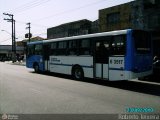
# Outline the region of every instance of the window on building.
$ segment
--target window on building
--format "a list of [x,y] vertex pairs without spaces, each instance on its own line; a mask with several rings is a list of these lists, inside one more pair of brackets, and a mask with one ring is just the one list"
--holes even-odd
[[80,35],[80,28],[75,28],[73,29],[69,29],[68,32],[68,36],[75,36]]
[[118,12],[114,13],[107,14],[107,23],[108,25],[112,24],[116,24],[120,22],[120,13]]
[[160,14],[156,14],[156,15],[149,16],[148,19],[148,25],[150,29],[152,29],[156,28],[160,26]]
[[[144,9],[148,9],[153,8],[156,6],[157,1],[155,0],[145,0],[144,3]],[[158,0],[158,1],[159,1],[160,0]]]

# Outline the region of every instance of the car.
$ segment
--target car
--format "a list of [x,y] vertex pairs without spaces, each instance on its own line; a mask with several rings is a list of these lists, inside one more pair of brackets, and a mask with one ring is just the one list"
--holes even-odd
[[159,78],[160,76],[160,60],[156,60],[153,64],[153,75],[155,78]]
[[149,81],[153,82],[151,81],[156,82],[160,82],[160,60],[157,56],[156,59],[154,57],[153,62],[153,73],[151,75],[143,77],[138,78],[138,80]]

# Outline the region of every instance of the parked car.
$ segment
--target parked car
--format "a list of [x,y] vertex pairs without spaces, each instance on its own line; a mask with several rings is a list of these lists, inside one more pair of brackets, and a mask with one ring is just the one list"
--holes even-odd
[[153,64],[153,77],[158,79],[160,76],[160,59],[156,60]]
[[160,58],[156,56],[155,56],[153,60],[153,74],[145,77],[137,78],[140,80],[147,81],[160,82]]

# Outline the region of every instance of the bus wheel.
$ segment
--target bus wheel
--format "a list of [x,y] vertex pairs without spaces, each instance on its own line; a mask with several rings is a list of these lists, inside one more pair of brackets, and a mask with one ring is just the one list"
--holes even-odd
[[84,78],[84,74],[83,70],[80,66],[77,66],[73,67],[72,71],[72,75],[74,79],[81,80]]
[[37,74],[39,71],[39,66],[40,65],[36,64],[34,66],[34,70]]

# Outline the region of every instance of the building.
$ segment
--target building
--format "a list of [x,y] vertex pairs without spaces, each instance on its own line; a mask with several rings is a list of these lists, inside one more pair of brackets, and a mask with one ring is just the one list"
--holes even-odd
[[[11,60],[12,60],[13,53],[12,50],[12,45],[0,45],[0,61]],[[19,46],[16,46],[16,54],[20,54],[18,55],[24,54],[24,47],[20,46],[22,47]]]
[[91,33],[91,24],[92,22],[88,20],[84,19],[82,20],[76,21],[60,25],[55,27],[49,28],[47,30],[47,39],[59,38],[64,37],[74,36],[78,35],[82,35]]
[[[27,43],[28,41],[29,43],[28,39],[23,39],[25,40],[19,41],[16,42],[16,46],[19,46],[26,47]],[[46,40],[44,38],[37,36],[38,37],[34,37],[30,39],[30,42],[38,41],[42,40]]]
[[[139,28],[147,30],[158,30],[160,27],[160,1],[158,0],[137,0],[131,4],[132,10],[133,21],[132,22],[134,23],[132,23],[135,28]],[[137,24],[138,23],[140,24]]]
[[[16,44],[17,47],[23,47],[23,54],[26,55],[26,50],[27,42],[29,42],[28,39],[25,39],[21,41],[17,41]],[[37,41],[44,40],[46,39],[38,36],[36,37],[34,37],[30,39],[30,43],[31,42]]]
[[98,33],[99,31],[99,20],[96,20],[92,22],[91,25],[91,33]]
[[[18,41],[17,40],[16,45],[19,46],[26,46],[26,45],[28,41],[28,39],[24,39],[26,40]],[[30,42],[42,40],[46,40],[43,38],[38,36],[36,37],[31,38]]]
[[127,29],[138,29],[149,30],[153,32],[153,43],[155,47],[154,48],[154,54],[159,54],[160,56],[160,51],[158,46],[160,43],[160,0],[136,0],[127,3],[107,8],[99,10],[99,19],[93,22],[85,19],[68,23],[63,24],[55,27],[49,28],[47,30],[47,39],[49,39],[65,37],[80,35],[95,33],[100,32],[104,32],[116,30]]
[[156,30],[160,28],[160,1],[158,0],[137,0],[135,1],[134,1],[116,6],[99,10],[99,26],[100,32],[116,30],[133,28],[134,29],[139,29],[152,30]]
[[99,10],[99,28],[100,32],[113,31],[113,30],[130,29],[138,29],[149,30],[153,32],[153,38],[154,52],[155,56],[157,53],[160,57],[160,0],[138,0],[134,1],[116,6]]
[[100,10],[99,11],[99,28],[100,32],[103,32],[117,30],[130,28],[132,27],[131,20],[131,8],[130,3],[126,3],[121,5],[120,5],[108,8],[107,8]]

